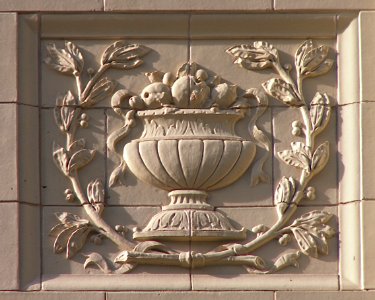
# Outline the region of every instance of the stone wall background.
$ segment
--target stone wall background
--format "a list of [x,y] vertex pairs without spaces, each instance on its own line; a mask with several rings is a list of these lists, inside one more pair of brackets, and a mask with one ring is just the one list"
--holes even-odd
[[[320,1],[277,0],[271,1],[180,1],[124,0],[48,1],[0,1],[0,46],[2,57],[0,64],[1,87],[0,92],[0,167],[0,235],[1,239],[0,266],[0,299],[168,299],[292,299],[373,299],[375,295],[371,290],[375,288],[373,226],[372,220],[375,213],[374,162],[372,155],[374,139],[372,134],[374,105],[372,72],[375,61],[374,51],[375,3],[371,1],[332,0]],[[51,161],[51,142],[58,134],[51,114],[56,95],[70,88],[71,82],[49,70],[42,62],[45,55],[45,45],[50,42],[63,44],[63,40],[72,40],[89,54],[93,54],[88,63],[94,65],[102,48],[119,37],[141,42],[156,50],[159,55],[153,58],[152,68],[174,71],[180,62],[190,58],[225,78],[250,87],[257,86],[269,75],[242,73],[241,69],[230,67],[230,62],[211,60],[206,51],[220,51],[241,41],[260,39],[271,41],[283,51],[285,59],[290,59],[299,43],[306,38],[312,38],[320,44],[324,42],[337,52],[337,70],[315,81],[313,88],[330,94],[334,100],[334,114],[325,136],[334,148],[329,166],[314,184],[321,193],[311,207],[322,207],[335,213],[339,233],[336,240],[330,240],[330,255],[319,261],[310,261],[298,269],[259,279],[234,269],[215,268],[194,271],[169,268],[141,269],[134,274],[111,276],[86,273],[77,261],[69,261],[52,253],[47,233],[54,221],[52,213],[63,209],[75,212],[81,209],[78,205],[67,205],[63,195],[66,184]],[[135,184],[127,198],[120,197],[126,190],[122,187],[114,190],[108,200],[108,215],[120,220],[125,216],[132,216],[129,225],[144,224],[158,207],[146,200],[141,211],[135,198],[142,192],[163,201],[165,193]],[[217,193],[213,204],[249,228],[260,214],[267,214],[267,207],[271,206],[274,184],[256,187],[255,193],[260,201],[244,206],[241,200],[235,205],[225,202],[233,193],[246,197],[246,191],[235,187]],[[109,107],[104,105],[90,112],[91,125],[94,130],[87,138],[90,144],[99,149],[99,159],[88,173],[107,174],[106,167],[113,165],[105,150],[105,137],[112,126],[117,126]],[[262,127],[277,140],[288,142],[286,114],[291,114],[272,102],[270,112],[262,117]],[[117,73],[112,73],[121,84],[136,89],[142,87],[140,74],[134,74],[132,81]],[[266,167],[276,180],[280,177],[280,166],[275,158]],[[267,19],[275,21],[279,26],[258,25]],[[175,55],[170,55],[170,49],[180,49]],[[274,142],[275,151],[284,145]]]

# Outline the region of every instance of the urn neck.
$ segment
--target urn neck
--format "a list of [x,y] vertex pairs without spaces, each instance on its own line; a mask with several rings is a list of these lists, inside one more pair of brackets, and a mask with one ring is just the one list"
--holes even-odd
[[166,206],[163,206],[163,210],[190,209],[213,210],[213,207],[206,202],[208,195],[206,192],[197,190],[174,190],[169,193],[168,196],[170,200],[170,204]]

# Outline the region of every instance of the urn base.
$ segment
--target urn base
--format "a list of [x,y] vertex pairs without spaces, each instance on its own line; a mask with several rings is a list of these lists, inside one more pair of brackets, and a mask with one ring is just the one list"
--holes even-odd
[[133,238],[140,241],[149,240],[192,241],[212,241],[235,240],[242,240],[246,238],[246,231],[244,228],[236,229],[225,215],[218,211],[215,211],[213,207],[206,202],[207,196],[207,192],[196,190],[176,190],[169,193],[170,204],[162,207],[162,211],[153,216],[146,227],[143,230],[134,232]]

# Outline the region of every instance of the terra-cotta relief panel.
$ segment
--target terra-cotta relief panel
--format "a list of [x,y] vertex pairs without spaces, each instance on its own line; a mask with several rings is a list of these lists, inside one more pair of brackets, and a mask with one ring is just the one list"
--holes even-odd
[[[42,50],[41,119],[43,234],[43,276],[47,283],[57,277],[72,274],[112,274],[113,278],[147,276],[157,281],[159,275],[180,279],[181,284],[174,289],[210,289],[212,277],[223,281],[222,289],[271,289],[245,283],[278,273],[286,281],[292,281],[302,274],[312,278],[317,274],[324,274],[328,290],[337,288],[337,216],[336,99],[336,59],[335,38],[327,34],[326,39],[312,35],[287,37],[285,33],[243,36],[242,32],[229,38],[225,32],[218,38],[195,36],[197,28],[190,24],[194,30],[190,33],[184,25],[172,36],[155,34],[151,27],[141,28],[138,37],[136,31],[110,37],[92,32],[89,40],[79,33],[67,32],[64,36],[57,30],[56,36],[47,29],[41,44]],[[140,283],[135,289],[149,289]]]

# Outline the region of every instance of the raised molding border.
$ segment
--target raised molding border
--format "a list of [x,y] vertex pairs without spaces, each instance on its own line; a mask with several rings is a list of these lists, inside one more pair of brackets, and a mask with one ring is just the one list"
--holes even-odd
[[[349,290],[365,288],[361,274],[361,237],[360,210],[356,203],[340,204],[361,200],[359,192],[354,189],[360,186],[356,173],[359,168],[359,146],[349,137],[339,146],[339,150],[354,144],[358,146],[356,153],[346,150],[342,154],[341,160],[347,162],[353,162],[354,171],[345,173],[339,184],[340,243],[340,279],[335,275],[314,276],[310,275],[295,275],[287,277],[284,275],[270,275],[275,277],[274,285],[266,287],[262,277],[241,279],[236,285],[230,284],[228,279],[222,279],[226,289],[246,289],[263,290],[268,289],[291,290],[290,279],[295,280],[292,289],[304,289],[315,290],[313,286],[304,285],[305,281],[313,283],[317,290]],[[27,53],[29,62],[38,62],[39,38],[61,38],[69,35],[69,38],[96,38],[97,34],[93,35],[94,29],[89,25],[99,18],[99,22],[111,21],[111,26],[107,26],[98,34],[106,38],[142,36],[142,29],[145,38],[151,38],[147,32],[147,26],[141,27],[140,31],[124,31],[125,24],[130,24],[135,20],[148,19],[150,23],[155,21],[155,15],[128,15],[127,23],[115,18],[118,14],[105,14],[93,16],[87,15],[41,15],[41,36],[39,36],[39,20],[37,15],[25,14],[19,16],[19,28],[31,32],[27,34],[19,33],[19,66]],[[358,20],[357,15],[342,14],[338,16],[337,33],[338,37],[339,67],[339,106],[344,101],[358,102],[360,100],[356,88],[348,89],[356,79],[359,80],[359,65],[353,58],[350,48],[358,44]],[[40,267],[32,268],[40,259],[40,244],[35,244],[27,260],[21,255],[21,287],[36,290],[41,288],[46,290],[81,289],[87,284],[87,289],[95,289],[89,284],[94,275],[59,275],[52,278],[40,277]],[[274,34],[269,33],[270,28],[280,28],[294,14],[267,15],[272,20],[264,31],[259,31],[251,37],[287,37],[298,38],[303,36],[298,26],[307,22],[309,31],[304,34],[310,37],[327,38],[336,37],[336,16],[332,14],[322,14],[318,15],[302,14],[295,26],[297,32],[278,31]],[[238,24],[251,28],[259,28],[259,22],[265,15],[253,15],[249,18],[242,14],[237,24],[223,35],[218,35],[214,38],[232,37],[237,38],[246,38],[255,32],[233,34]],[[169,30],[165,24],[164,30],[155,31],[153,38],[169,37],[174,38],[185,38],[189,35],[184,25],[173,27]],[[31,63],[27,73],[19,72],[19,92],[26,86],[27,79],[32,79],[38,72],[38,63]],[[40,219],[38,215],[25,211],[28,219],[23,224],[20,230],[26,229],[31,225],[39,227]],[[39,102],[38,90],[28,92],[17,101],[21,102],[31,100],[33,105],[37,106]],[[123,281],[115,280],[110,287],[107,280],[102,286],[94,285],[98,289],[125,289]],[[352,121],[348,124],[355,136],[359,136],[359,121],[352,115],[356,111],[350,111]],[[203,39],[214,34],[214,26],[207,30],[201,35],[195,34],[192,26],[191,38]],[[322,25],[314,26],[315,19],[307,16],[316,16],[323,19]],[[193,15],[198,25],[203,19],[204,15]],[[170,283],[165,279],[165,285],[159,286],[155,289],[167,289]],[[21,234],[21,247],[26,245],[26,237]],[[19,152],[19,161],[25,161],[25,153]],[[183,23],[185,16],[181,15],[174,21]],[[350,226],[341,226],[346,219],[351,220]],[[231,20],[229,15],[218,15],[224,20]],[[32,128],[33,134],[39,135],[39,128]],[[146,282],[150,282],[150,277],[141,276],[136,279],[143,278]],[[352,189],[349,197],[346,188],[349,184]],[[77,28],[75,24],[82,22],[87,25]],[[158,15],[160,20],[167,19],[165,15]],[[24,270],[32,270],[31,274],[23,274]],[[36,198],[37,206],[32,209],[37,210],[40,201]],[[134,289],[134,287],[129,282],[129,289]],[[26,142],[19,136],[21,144]],[[30,47],[35,50],[30,54]],[[357,257],[353,262],[352,256]],[[183,290],[184,283],[179,289]],[[215,19],[210,17],[211,23]],[[27,116],[32,116],[30,111]],[[279,278],[285,276],[285,280]],[[342,125],[338,123],[338,128]]]

